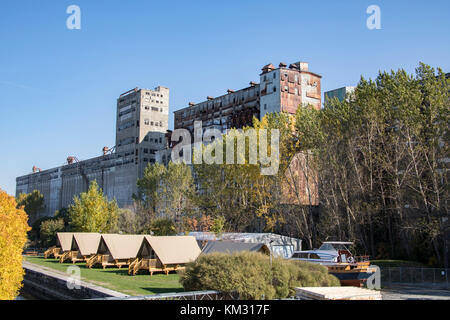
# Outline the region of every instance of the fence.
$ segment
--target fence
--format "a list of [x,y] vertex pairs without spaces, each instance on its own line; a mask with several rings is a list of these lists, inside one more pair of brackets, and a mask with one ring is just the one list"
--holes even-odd
[[450,269],[440,268],[428,268],[406,267],[387,267],[385,268],[381,268],[381,282],[383,286],[394,284],[415,284],[441,286],[449,287],[449,275]]
[[114,297],[110,297],[95,300],[238,300],[239,298],[237,294],[225,294],[218,291],[211,290],[207,291],[193,291],[189,292],[169,293],[140,296],[119,297],[121,298]]

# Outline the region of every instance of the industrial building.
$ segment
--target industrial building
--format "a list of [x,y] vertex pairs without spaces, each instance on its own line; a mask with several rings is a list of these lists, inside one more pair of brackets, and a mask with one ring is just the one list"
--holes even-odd
[[340,101],[344,101],[344,100],[349,98],[351,94],[355,92],[356,87],[354,86],[346,86],[344,87],[328,91],[327,90],[324,94],[324,100],[325,104],[334,98],[336,98]]
[[117,101],[116,140],[116,146],[112,148],[104,147],[101,156],[82,161],[73,156],[68,156],[66,165],[42,171],[38,167],[33,167],[33,173],[16,178],[16,195],[23,193],[29,193],[37,189],[44,195],[45,207],[39,216],[51,216],[58,210],[71,204],[74,196],[86,191],[91,181],[96,180],[106,196],[110,199],[116,199],[120,208],[133,205],[132,195],[137,192],[136,182],[143,172],[148,163],[154,163],[156,151],[164,147],[165,141],[164,137],[168,127],[169,97],[169,89],[160,86],[152,90],[135,88],[120,95]]
[[252,125],[253,116],[260,119],[267,113],[276,112],[286,112],[294,115],[298,106],[310,104],[319,109],[321,105],[321,76],[309,71],[307,62],[298,62],[288,65],[282,62],[277,69],[272,63],[264,66],[260,75],[260,83],[250,82],[249,87],[237,90],[228,89],[226,94],[218,97],[207,96],[207,100],[196,104],[191,102],[188,107],[175,111],[174,116],[175,120],[174,129],[188,129],[192,134],[194,127],[194,121],[202,121],[203,130],[214,128],[225,132],[229,129]]
[[[113,148],[104,147],[101,156],[79,162],[75,156],[68,156],[66,165],[42,171],[38,167],[33,167],[33,173],[16,178],[16,195],[38,190],[44,195],[45,207],[39,216],[52,216],[56,211],[72,204],[74,197],[87,190],[91,181],[96,180],[108,199],[116,199],[120,208],[133,206],[133,194],[137,193],[136,179],[142,177],[145,167],[150,163],[160,162],[165,164],[169,163],[172,146],[171,132],[168,128],[169,102],[169,89],[160,86],[152,90],[135,88],[120,95],[117,100],[116,133],[116,142]],[[289,65],[281,62],[277,68],[272,64],[265,64],[260,75],[260,83],[250,82],[249,87],[238,90],[228,89],[225,95],[218,97],[207,97],[206,101],[198,103],[189,103],[188,107],[175,111],[174,129],[185,128],[193,132],[194,121],[201,120],[203,124],[203,129],[216,128],[224,132],[231,128],[241,128],[252,124],[253,116],[260,119],[268,112],[286,112],[294,115],[299,106],[311,105],[318,109],[321,107],[321,76],[309,71],[307,62],[297,62]],[[309,191],[304,191],[305,199],[311,194],[316,194],[317,190]],[[315,196],[313,203],[317,203]]]

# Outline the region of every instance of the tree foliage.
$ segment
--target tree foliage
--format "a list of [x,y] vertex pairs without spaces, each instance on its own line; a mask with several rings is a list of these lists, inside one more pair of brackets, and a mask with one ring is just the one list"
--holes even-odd
[[18,208],[14,197],[7,195],[7,193],[0,189],[0,300],[10,300],[15,299],[18,294],[21,287],[24,273],[22,266],[22,252],[27,240],[27,233],[30,229],[27,223],[28,217],[22,206]]
[[70,225],[72,231],[77,232],[100,232],[105,233],[117,231],[118,215],[119,210],[115,200],[109,201],[106,196],[105,196],[95,180],[90,183],[88,191],[80,194],[80,196],[74,197],[74,203],[69,207]]
[[145,233],[147,234],[151,234],[157,236],[172,236],[177,234],[176,226],[175,225],[174,221],[170,218],[165,217],[167,218],[158,218],[153,220],[149,226]]
[[18,207],[23,207],[29,218],[31,222],[32,222],[39,218],[39,212],[44,209],[45,206],[44,197],[39,190],[33,190],[30,194],[20,193],[16,200]]
[[158,163],[148,165],[144,171],[144,175],[137,183],[139,191],[139,195],[138,200],[139,204],[137,213],[141,221],[141,225],[147,228],[157,219],[162,217],[172,219],[175,223],[176,231],[181,231],[183,221],[182,216],[189,214],[193,207],[192,202],[192,196],[195,191],[191,169],[185,163],[177,164],[170,162],[167,167]]
[[52,246],[56,244],[56,233],[59,232],[63,232],[65,229],[64,219],[62,218],[57,218],[53,219],[50,219],[42,222],[40,226],[40,237],[41,243],[44,247],[48,247]]
[[240,252],[231,254],[217,253],[202,255],[194,262],[187,264],[185,272],[181,274],[180,281],[186,291],[207,290],[216,290],[226,293],[238,293],[240,298],[253,300],[283,298],[295,295],[294,287],[315,286],[339,286],[339,280],[328,273],[327,268],[316,264],[273,258],[271,265],[269,257],[260,253],[250,252]]
[[429,263],[448,264],[448,167],[446,163],[449,153],[449,82],[441,70],[436,71],[425,64],[420,64],[414,77],[403,70],[380,73],[375,81],[361,78],[354,94],[343,101],[332,100],[321,111],[305,108],[298,108],[296,126],[300,150],[313,150],[320,179],[320,215],[315,218],[316,226],[312,242],[317,243],[319,239],[326,239],[333,235],[340,239],[351,239],[357,242],[360,249],[378,258],[390,258],[413,259]]

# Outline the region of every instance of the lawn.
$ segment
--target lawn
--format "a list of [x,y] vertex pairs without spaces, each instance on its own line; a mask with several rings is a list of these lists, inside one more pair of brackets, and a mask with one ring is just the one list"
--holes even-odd
[[[94,268],[90,269],[86,267],[84,263],[75,264],[81,268],[81,280],[114,290],[129,295],[148,295],[162,293],[185,291],[179,282],[179,275],[175,273],[169,273],[169,275],[161,274],[155,274],[151,277],[148,273],[144,273],[134,276],[129,276],[127,267],[117,268],[106,268],[105,270],[101,268]],[[28,262],[56,270],[65,273],[68,266],[72,266],[72,263],[60,263],[55,259],[44,259],[43,257],[27,256],[23,258]]]
[[400,267],[427,267],[427,266],[419,262],[402,260],[371,260],[371,264],[379,266],[380,268],[384,268],[391,267],[389,268]]

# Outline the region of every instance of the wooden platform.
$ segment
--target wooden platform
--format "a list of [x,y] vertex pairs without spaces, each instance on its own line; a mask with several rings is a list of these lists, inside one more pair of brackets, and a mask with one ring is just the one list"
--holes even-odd
[[382,300],[381,292],[379,291],[362,288],[354,287],[304,287],[302,288],[295,288],[297,297],[302,300]]

